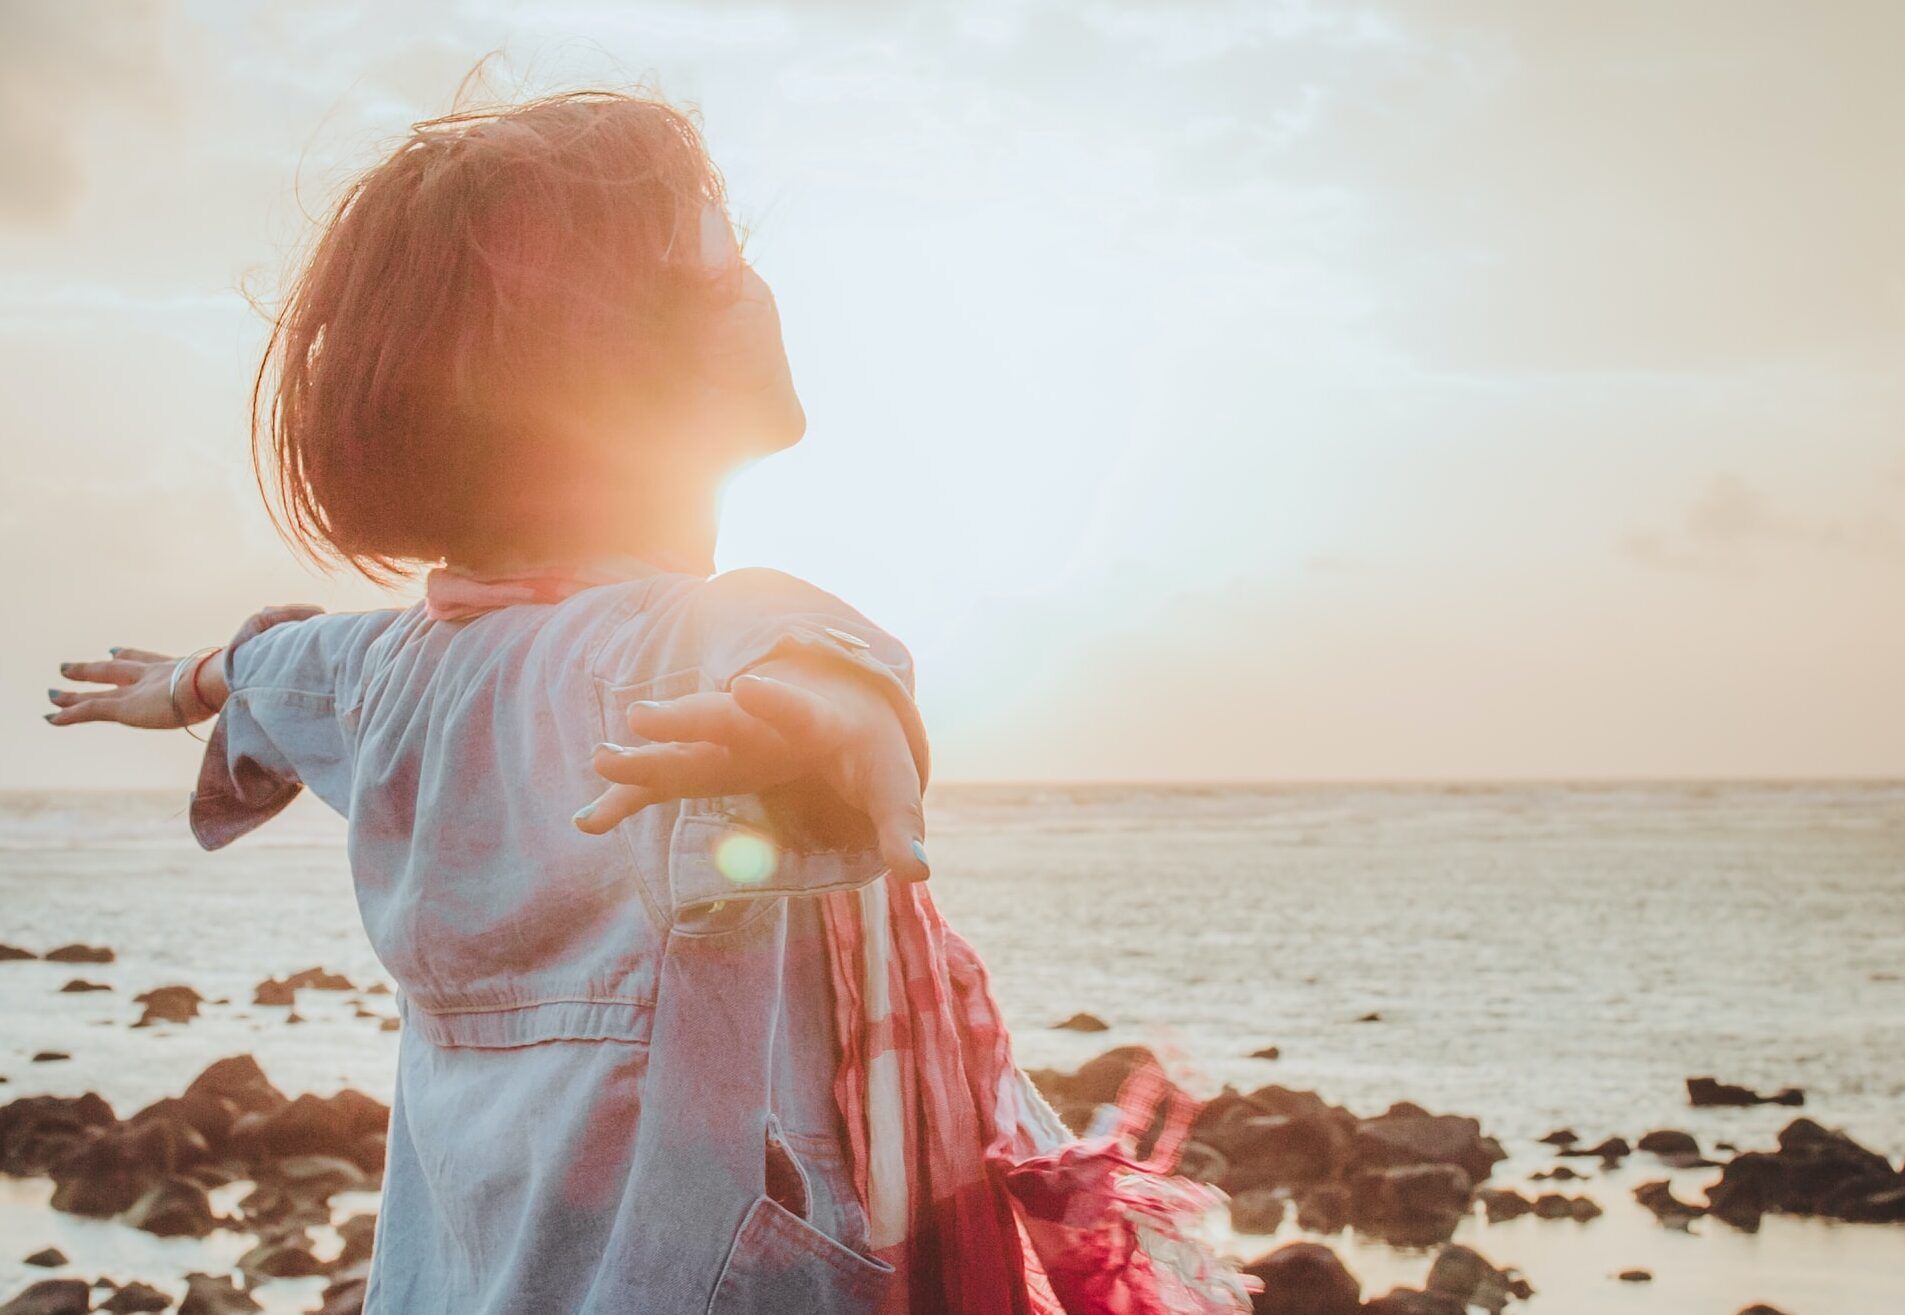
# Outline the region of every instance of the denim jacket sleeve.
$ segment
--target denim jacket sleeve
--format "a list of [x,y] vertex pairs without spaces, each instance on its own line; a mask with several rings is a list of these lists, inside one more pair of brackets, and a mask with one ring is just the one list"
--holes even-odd
[[228,644],[222,657],[230,694],[209,740],[188,814],[194,835],[205,849],[221,848],[275,816],[307,785],[339,813],[347,813],[352,779],[355,713],[361,700],[367,649],[400,613],[396,610],[334,615],[304,615],[273,608],[250,618]]

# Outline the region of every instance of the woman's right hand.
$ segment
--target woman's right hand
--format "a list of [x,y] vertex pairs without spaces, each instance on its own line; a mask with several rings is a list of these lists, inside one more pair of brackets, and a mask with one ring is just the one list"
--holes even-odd
[[112,649],[108,660],[63,662],[59,667],[62,678],[107,686],[96,690],[49,689],[48,696],[57,709],[45,719],[56,726],[103,720],[143,729],[174,729],[213,717],[223,700],[224,684],[216,653],[202,659],[198,694],[192,691],[189,680],[181,683],[174,700],[172,680],[178,658],[135,648]]

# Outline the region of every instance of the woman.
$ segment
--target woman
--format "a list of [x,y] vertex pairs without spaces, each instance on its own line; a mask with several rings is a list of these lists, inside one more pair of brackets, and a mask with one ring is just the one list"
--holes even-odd
[[[53,722],[177,727],[218,716],[189,815],[200,842],[215,848],[263,823],[306,785],[347,817],[349,858],[367,933],[399,988],[404,1024],[368,1315],[943,1311],[1003,1315],[1061,1312],[1052,1284],[1069,1274],[1069,1312],[1240,1310],[1241,1287],[1172,1227],[1205,1198],[1144,1179],[1113,1152],[1059,1148],[1065,1135],[1019,1074],[977,958],[931,908],[920,801],[928,760],[905,648],[842,601],[777,571],[712,572],[718,488],[739,465],[797,442],[804,430],[770,293],[736,249],[717,176],[690,121],[655,100],[588,92],[428,123],[345,192],[281,312],[254,392],[254,453],[281,527],[301,550],[383,581],[427,568],[423,605],[351,615],[268,608],[223,646],[176,660],[130,648],[62,671],[107,689],[53,693]],[[1132,1293],[1168,1273],[1176,1296],[1147,1305]]]

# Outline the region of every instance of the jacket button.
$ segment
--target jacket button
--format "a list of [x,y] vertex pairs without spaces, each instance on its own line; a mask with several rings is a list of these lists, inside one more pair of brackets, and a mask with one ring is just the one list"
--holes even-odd
[[870,648],[870,644],[858,635],[831,627],[824,627],[825,633],[836,640],[851,647],[864,650]]

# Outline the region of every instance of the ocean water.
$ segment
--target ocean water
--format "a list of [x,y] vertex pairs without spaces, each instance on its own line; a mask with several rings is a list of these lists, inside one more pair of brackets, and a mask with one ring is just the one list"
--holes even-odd
[[[1808,1114],[1897,1159],[1905,1153],[1905,784],[1763,784],[938,788],[928,806],[937,900],[986,956],[1023,1064],[1072,1066],[1117,1043],[1151,1044],[1194,1090],[1278,1081],[1373,1114],[1397,1099],[1475,1116],[1512,1152],[1494,1181],[1515,1186],[1552,1161],[1535,1139],[1563,1124],[1591,1139],[1673,1126],[1745,1147],[1769,1145],[1790,1109],[1689,1110],[1683,1079],[1703,1073],[1760,1087],[1804,1086]],[[180,1088],[211,1059],[250,1050],[287,1092],[357,1086],[387,1099],[397,1041],[339,999],[305,992],[300,1025],[248,1002],[258,979],[321,963],[364,984],[382,977],[358,926],[337,820],[306,800],[263,832],[216,856],[198,853],[185,832],[179,794],[0,795],[0,940],[40,950],[75,940],[112,945],[114,965],[0,964],[0,1097],[97,1089],[123,1113]],[[1689,1235],[1661,1231],[1628,1194],[1660,1167],[1638,1155],[1624,1168],[1576,1185],[1609,1212],[1588,1225],[1531,1219],[1464,1226],[1460,1238],[1534,1282],[1528,1315],[1727,1315],[1760,1300],[1794,1315],[1905,1311],[1905,1229],[1774,1218],[1754,1237],[1702,1220]],[[73,1256],[72,1272],[172,1283],[185,1271],[229,1262],[249,1240],[169,1241],[48,1211],[46,1183],[0,1179],[0,1299],[34,1277],[18,1257],[51,1243]],[[1421,1278],[1430,1257],[1345,1235],[1330,1239],[1373,1294]],[[136,992],[179,981],[221,1000],[190,1025],[131,1030]],[[320,1282],[268,1283],[260,1292],[273,1312],[312,1308]],[[1086,1036],[1049,1026],[1079,1009],[1102,1016],[1111,1030]],[[1290,1223],[1277,1238],[1232,1238],[1246,1256],[1298,1235]],[[1697,1196],[1712,1171],[1672,1173],[1681,1196]],[[112,993],[59,994],[72,976],[113,984]],[[1655,1273],[1651,1284],[1618,1283],[1614,1274],[1637,1266]],[[29,1063],[43,1049],[70,1052],[66,1062]],[[1282,1048],[1276,1062],[1247,1057],[1265,1044]]]

